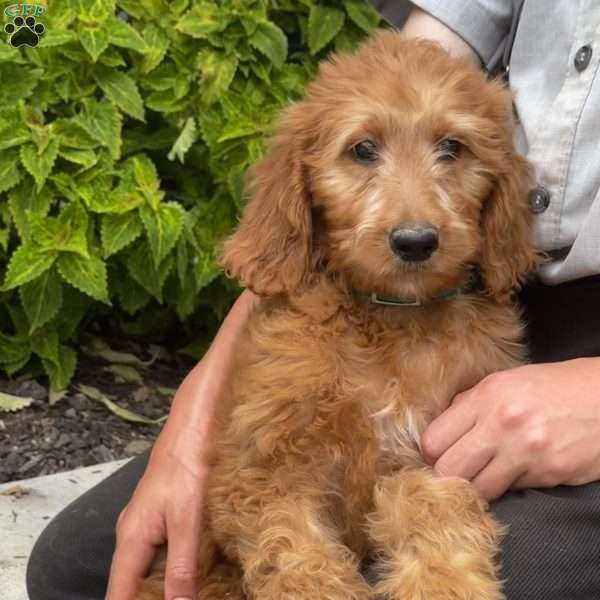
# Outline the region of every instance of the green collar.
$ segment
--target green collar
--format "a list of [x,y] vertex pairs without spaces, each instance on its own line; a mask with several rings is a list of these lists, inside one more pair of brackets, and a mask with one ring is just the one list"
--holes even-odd
[[482,283],[479,275],[475,272],[471,272],[467,280],[463,286],[453,289],[445,290],[435,297],[425,300],[402,298],[391,296],[383,296],[373,292],[369,295],[363,294],[369,298],[371,303],[390,306],[421,306],[432,302],[451,299],[464,294],[476,292],[482,290]]

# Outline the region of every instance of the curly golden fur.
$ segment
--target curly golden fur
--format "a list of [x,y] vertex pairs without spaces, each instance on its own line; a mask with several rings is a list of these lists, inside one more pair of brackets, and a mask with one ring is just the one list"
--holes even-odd
[[[501,529],[466,480],[436,477],[420,455],[419,435],[455,396],[492,372],[520,365],[525,359],[520,318],[510,295],[538,260],[528,241],[530,168],[514,151],[510,92],[431,42],[405,40],[398,32],[380,32],[354,55],[336,56],[322,65],[304,100],[287,108],[267,158],[250,170],[250,199],[238,229],[223,245],[222,263],[228,272],[263,297],[245,329],[231,385],[222,399],[215,425],[211,475],[207,484],[203,568],[210,573],[201,585],[200,600],[360,600],[372,598],[403,600],[498,600],[503,597],[496,575],[495,555]],[[429,223],[439,231],[439,246],[429,259],[417,263],[400,259],[390,248],[390,231],[404,223]],[[482,290],[442,300],[436,298],[445,290],[461,287],[475,266],[481,274]],[[423,306],[386,307],[367,300],[370,293],[422,299]],[[365,138],[377,143],[377,160],[361,162],[351,150]],[[161,573],[144,581],[139,598],[158,600],[162,596]],[[443,138],[460,141],[459,152],[445,156],[439,143]],[[377,576],[364,578],[366,561]]]

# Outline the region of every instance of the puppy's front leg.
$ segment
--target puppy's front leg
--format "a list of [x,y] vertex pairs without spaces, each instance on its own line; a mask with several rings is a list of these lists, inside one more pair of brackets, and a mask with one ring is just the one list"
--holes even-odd
[[250,598],[257,600],[366,600],[371,598],[371,589],[359,573],[357,558],[347,547],[338,541],[335,533],[306,502],[282,499],[264,507],[262,515],[253,528],[248,528],[246,524],[240,523],[245,532],[244,538],[238,541],[238,551],[244,574],[244,588]]
[[390,600],[498,600],[504,598],[497,578],[494,561],[501,528],[486,511],[485,504],[467,481],[457,478],[435,477],[429,468],[405,470],[379,479],[375,491],[375,512],[369,516],[370,534],[375,547],[382,552],[378,566],[380,579],[375,588],[379,598]]

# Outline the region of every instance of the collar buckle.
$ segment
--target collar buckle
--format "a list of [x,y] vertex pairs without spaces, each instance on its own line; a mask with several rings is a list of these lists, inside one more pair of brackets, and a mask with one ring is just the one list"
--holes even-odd
[[393,298],[387,298],[382,296],[378,296],[377,292],[372,292],[370,299],[372,303],[383,305],[392,306],[416,306],[414,307],[422,306],[422,301],[418,299],[412,300],[404,300]]

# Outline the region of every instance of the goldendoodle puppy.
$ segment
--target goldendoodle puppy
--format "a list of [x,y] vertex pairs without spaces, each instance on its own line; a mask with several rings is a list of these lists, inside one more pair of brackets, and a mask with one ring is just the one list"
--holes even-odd
[[[222,399],[214,428],[201,563],[205,575],[200,600],[360,600],[374,598],[401,600],[497,600],[503,597],[494,562],[500,530],[467,480],[436,477],[421,456],[418,439],[429,422],[448,406],[454,396],[492,373],[523,363],[522,326],[510,294],[539,259],[528,242],[529,165],[513,148],[511,94],[502,86],[430,42],[404,40],[398,32],[381,32],[354,55],[336,56],[322,65],[304,100],[287,108],[268,156],[249,173],[251,196],[238,229],[223,245],[221,261],[228,273],[263,297],[247,325],[230,388]],[[140,598],[162,599],[161,574],[146,579]],[[375,567],[377,583],[370,584],[361,573],[366,560]]]

